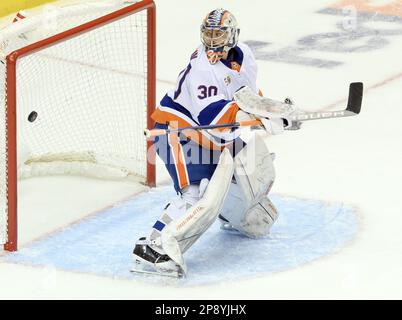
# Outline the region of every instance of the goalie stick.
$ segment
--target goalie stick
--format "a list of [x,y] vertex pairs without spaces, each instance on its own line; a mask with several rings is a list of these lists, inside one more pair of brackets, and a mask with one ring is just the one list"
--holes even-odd
[[349,87],[349,93],[347,107],[345,110],[334,111],[316,112],[303,112],[290,117],[291,121],[304,121],[321,119],[332,118],[346,117],[358,115],[360,113],[361,109],[363,94],[363,83],[359,82],[351,83]]
[[[360,82],[350,83],[347,108],[343,110],[333,111],[313,112],[297,111],[297,109],[291,107],[285,111],[285,113],[267,111],[271,117],[275,117],[279,118],[284,117],[291,121],[301,121],[301,122],[313,120],[347,117],[360,114],[363,95],[363,83]],[[217,125],[196,126],[184,127],[185,128],[160,129],[144,130],[144,135],[148,138],[173,133],[179,133],[188,130],[209,130],[225,128],[236,128],[248,126],[261,126],[262,124],[260,120],[256,119],[256,120],[243,121]],[[248,97],[247,98],[259,103],[259,114],[264,113],[264,110],[260,109],[264,106],[264,101],[269,101],[266,107],[272,107],[273,106],[272,102],[275,102],[274,108],[278,111],[278,108],[286,104],[265,98],[260,97],[254,94],[251,97],[249,92],[247,92]],[[235,98],[238,103],[244,103],[242,93]],[[250,90],[246,87],[240,90]]]

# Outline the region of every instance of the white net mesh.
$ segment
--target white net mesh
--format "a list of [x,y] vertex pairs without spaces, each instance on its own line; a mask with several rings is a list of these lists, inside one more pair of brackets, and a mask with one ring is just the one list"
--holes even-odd
[[[123,17],[115,21],[52,45],[34,53],[21,57],[17,63],[17,126],[19,178],[41,175],[63,174],[84,175],[106,178],[140,178],[145,181],[146,173],[146,143],[142,133],[146,127],[147,115],[147,13],[144,11]],[[98,4],[71,6],[61,9],[53,16],[57,18],[44,24],[38,16],[19,22],[20,26],[10,26],[11,30],[3,30],[2,62],[0,66],[0,105],[0,243],[6,242],[7,206],[7,196],[6,107],[6,71],[4,59],[9,52],[37,41],[43,37],[59,33],[106,14],[126,5],[121,1],[113,1],[112,5]],[[37,113],[37,119],[31,123],[27,118],[33,111]]]

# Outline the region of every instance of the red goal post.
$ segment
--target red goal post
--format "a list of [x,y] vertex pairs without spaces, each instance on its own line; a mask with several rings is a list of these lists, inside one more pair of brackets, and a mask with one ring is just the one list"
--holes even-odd
[[[57,47],[60,44],[67,44],[74,39],[83,35],[94,33],[94,38],[98,37],[102,32],[95,33],[94,30],[100,29],[106,26],[116,24],[117,28],[111,35],[108,30],[104,38],[95,40],[102,44],[116,41],[113,36],[132,39],[130,35],[121,35],[122,32],[145,32],[145,34],[137,35],[138,43],[144,41],[144,47],[139,43],[139,50],[145,51],[143,58],[145,62],[138,61],[132,62],[132,51],[125,53],[128,55],[126,64],[131,66],[131,64],[139,64],[140,72],[134,71],[130,73],[130,77],[144,78],[144,81],[139,80],[138,91],[133,97],[136,99],[145,91],[144,97],[140,101],[146,100],[144,106],[140,103],[133,101],[132,106],[130,100],[123,102],[135,109],[145,108],[146,115],[146,122],[134,130],[138,142],[132,144],[129,148],[134,148],[139,152],[143,152],[139,146],[142,142],[137,135],[141,135],[145,145],[145,154],[141,155],[141,160],[138,158],[128,158],[127,163],[132,160],[137,162],[146,161],[146,169],[139,169],[140,173],[135,172],[136,168],[128,174],[144,176],[145,183],[150,186],[155,186],[155,155],[151,148],[150,142],[146,142],[142,135],[143,127],[152,127],[153,125],[150,115],[154,109],[156,92],[155,84],[156,70],[155,72],[156,63],[156,44],[155,3],[151,0],[145,0],[127,5],[128,1],[120,1],[119,5],[110,8],[105,7],[106,14],[101,13],[98,17],[52,35],[42,39],[39,38],[25,46],[17,48],[5,56],[5,73],[5,105],[1,107],[5,109],[5,145],[4,158],[5,164],[4,181],[0,181],[0,186],[3,190],[4,196],[7,199],[0,200],[7,203],[0,204],[0,228],[3,223],[3,236],[4,250],[13,251],[17,250],[18,220],[17,213],[17,193],[18,177],[17,152],[18,147],[17,142],[20,138],[19,120],[20,104],[24,104],[19,95],[23,94],[24,90],[28,92],[39,91],[41,87],[48,85],[42,82],[40,87],[35,87],[30,90],[25,88],[26,83],[30,83],[41,82],[40,77],[36,80],[29,80],[19,85],[19,77],[24,77],[18,68],[24,69],[25,65],[20,61],[26,57],[33,56],[39,52],[43,57],[49,58],[49,54],[45,50],[49,48]],[[95,105],[104,107],[105,112],[110,112],[108,107],[102,105],[104,100],[94,101],[109,85],[118,88],[126,85],[125,82],[120,80],[127,76],[122,69],[112,65],[125,66],[121,61],[121,56],[114,59],[110,66],[99,65],[94,67],[94,61],[97,58],[92,58],[93,52],[87,49],[87,55],[92,57],[84,62],[80,61],[76,64],[85,64],[84,75],[77,76],[77,80],[81,76],[83,81],[88,79],[84,77],[89,77],[96,82],[88,84],[88,88],[81,89],[87,85],[85,81],[75,84],[75,90],[79,91],[83,102],[90,97]],[[72,66],[74,59],[74,55],[80,55],[85,56],[85,53],[79,53],[73,52],[68,55],[68,50],[61,45],[62,49],[53,56],[51,65],[56,59],[60,66],[53,69],[53,74],[57,74],[60,70],[77,69],[76,65]],[[66,95],[59,98],[55,96],[54,100],[60,99],[60,105],[68,98],[78,100],[78,97],[67,97],[69,79],[59,78],[61,86],[67,86],[60,91]],[[142,26],[142,31],[138,31],[138,22],[130,22],[124,19],[140,13],[144,14],[142,20],[146,20],[145,26]],[[117,52],[120,48],[101,49],[99,53],[99,57],[110,52],[110,56],[122,54],[121,52]],[[69,109],[69,113],[77,111],[77,119],[73,119],[72,122],[78,121],[81,116],[80,110],[83,110],[83,105],[76,103],[76,110]],[[48,95],[56,94],[56,88],[53,83],[49,83],[51,92],[45,95],[45,99]],[[116,75],[110,76],[110,83],[107,83],[105,68],[109,69],[110,73],[114,72]],[[47,143],[46,138],[38,136],[39,142],[34,142],[41,146]],[[91,161],[98,156],[92,150],[84,155],[91,157]],[[95,128],[94,135],[103,134],[104,128]],[[138,118],[135,113],[130,119],[133,124],[137,125]],[[130,127],[126,130],[119,127],[119,130],[123,131],[124,138],[131,136],[125,131],[130,131]],[[37,127],[40,125],[41,117],[44,118],[44,114],[39,111]],[[64,155],[68,152],[76,150],[69,150],[73,147],[69,147],[65,150],[57,151]],[[59,128],[52,128],[50,124],[45,124],[48,126],[45,131],[57,130]],[[104,111],[97,109],[92,116],[96,118],[101,116],[96,113]],[[127,83],[127,96],[131,94],[132,88]],[[96,80],[102,81],[103,87],[97,88]],[[87,137],[81,136],[76,136],[77,141],[82,141]],[[25,19],[17,23],[23,23],[28,25],[30,19]],[[41,69],[36,72],[32,69],[31,74],[46,72]],[[74,129],[64,137],[69,138],[71,134],[76,134]],[[52,158],[51,151],[46,151],[46,156]],[[64,57],[59,53],[63,50],[67,53]],[[59,109],[54,109],[55,114],[61,113]],[[122,120],[125,120],[126,114],[121,114]],[[130,170],[124,167],[122,170],[126,173]],[[101,5],[94,9],[102,11]],[[121,161],[121,157],[116,155],[117,161]],[[102,120],[94,121],[96,126]],[[115,113],[123,112],[116,108]],[[35,159],[41,157],[38,152]],[[140,74],[142,69],[144,69],[144,75]],[[107,158],[103,154],[99,158]],[[113,162],[113,170],[117,167]],[[130,145],[130,139],[128,138],[127,144]],[[47,104],[41,101],[37,104]],[[0,230],[0,245],[2,231]],[[143,111],[136,111],[139,115]],[[97,138],[92,141],[98,143]],[[57,159],[57,163],[64,160]],[[21,36],[23,37],[25,33],[22,31]],[[27,137],[31,139],[30,132]],[[77,162],[82,162],[81,157]],[[117,101],[115,107],[119,107]],[[68,159],[74,158],[75,154]],[[90,74],[93,72],[97,72],[97,74]],[[68,106],[72,108],[73,103]],[[89,36],[84,39],[89,40]],[[68,111],[65,115],[69,116]],[[119,1],[114,1],[115,3],[119,3]],[[126,29],[117,29],[119,28],[128,28]],[[28,111],[31,109],[27,109],[23,111]],[[27,117],[24,113],[22,116]],[[81,147],[77,148],[81,151]],[[34,100],[31,97],[30,101]],[[93,117],[89,116],[90,120]],[[48,159],[44,162],[50,161]],[[1,218],[3,213],[3,220]],[[127,153],[133,150],[131,149]]]

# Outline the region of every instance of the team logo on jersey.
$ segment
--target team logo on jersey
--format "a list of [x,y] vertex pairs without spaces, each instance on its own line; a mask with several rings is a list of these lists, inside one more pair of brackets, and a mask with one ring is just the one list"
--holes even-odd
[[227,86],[231,83],[231,77],[228,75],[225,79],[224,77],[224,81]]

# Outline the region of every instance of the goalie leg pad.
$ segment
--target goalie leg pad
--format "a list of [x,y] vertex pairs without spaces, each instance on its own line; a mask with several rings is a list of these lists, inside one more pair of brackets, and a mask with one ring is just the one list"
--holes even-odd
[[275,207],[269,199],[268,194],[272,186],[275,179],[275,172],[273,164],[273,160],[269,152],[266,142],[266,135],[255,134],[244,149],[235,157],[235,169],[234,173],[236,182],[231,184],[230,190],[221,213],[224,218],[228,220],[233,228],[246,235],[253,238],[261,237],[267,235],[271,227],[278,217],[278,213]]
[[265,236],[269,234],[270,229],[276,220],[278,216],[277,210],[273,204],[267,196],[263,197],[245,212],[242,220],[241,229],[244,234],[251,238],[259,238]]
[[177,198],[173,199],[169,203],[165,208],[161,217],[155,223],[148,237],[143,237],[138,240],[133,251],[134,265],[131,271],[138,273],[156,274],[165,276],[180,277],[185,276],[184,271],[180,265],[179,265],[167,255],[162,246],[162,234],[165,227],[185,214],[187,209],[192,207],[200,198],[203,194],[208,184],[208,179],[202,179],[199,185],[190,185],[181,190],[181,194]]
[[184,215],[178,219],[172,222],[164,228],[161,234],[161,244],[164,252],[180,266],[185,273],[186,267],[182,254],[191,247],[194,243],[212,224],[216,219],[229,189],[230,183],[232,179],[234,168],[233,160],[229,152],[226,148],[222,153],[217,167],[201,199],[195,205],[188,209]]

